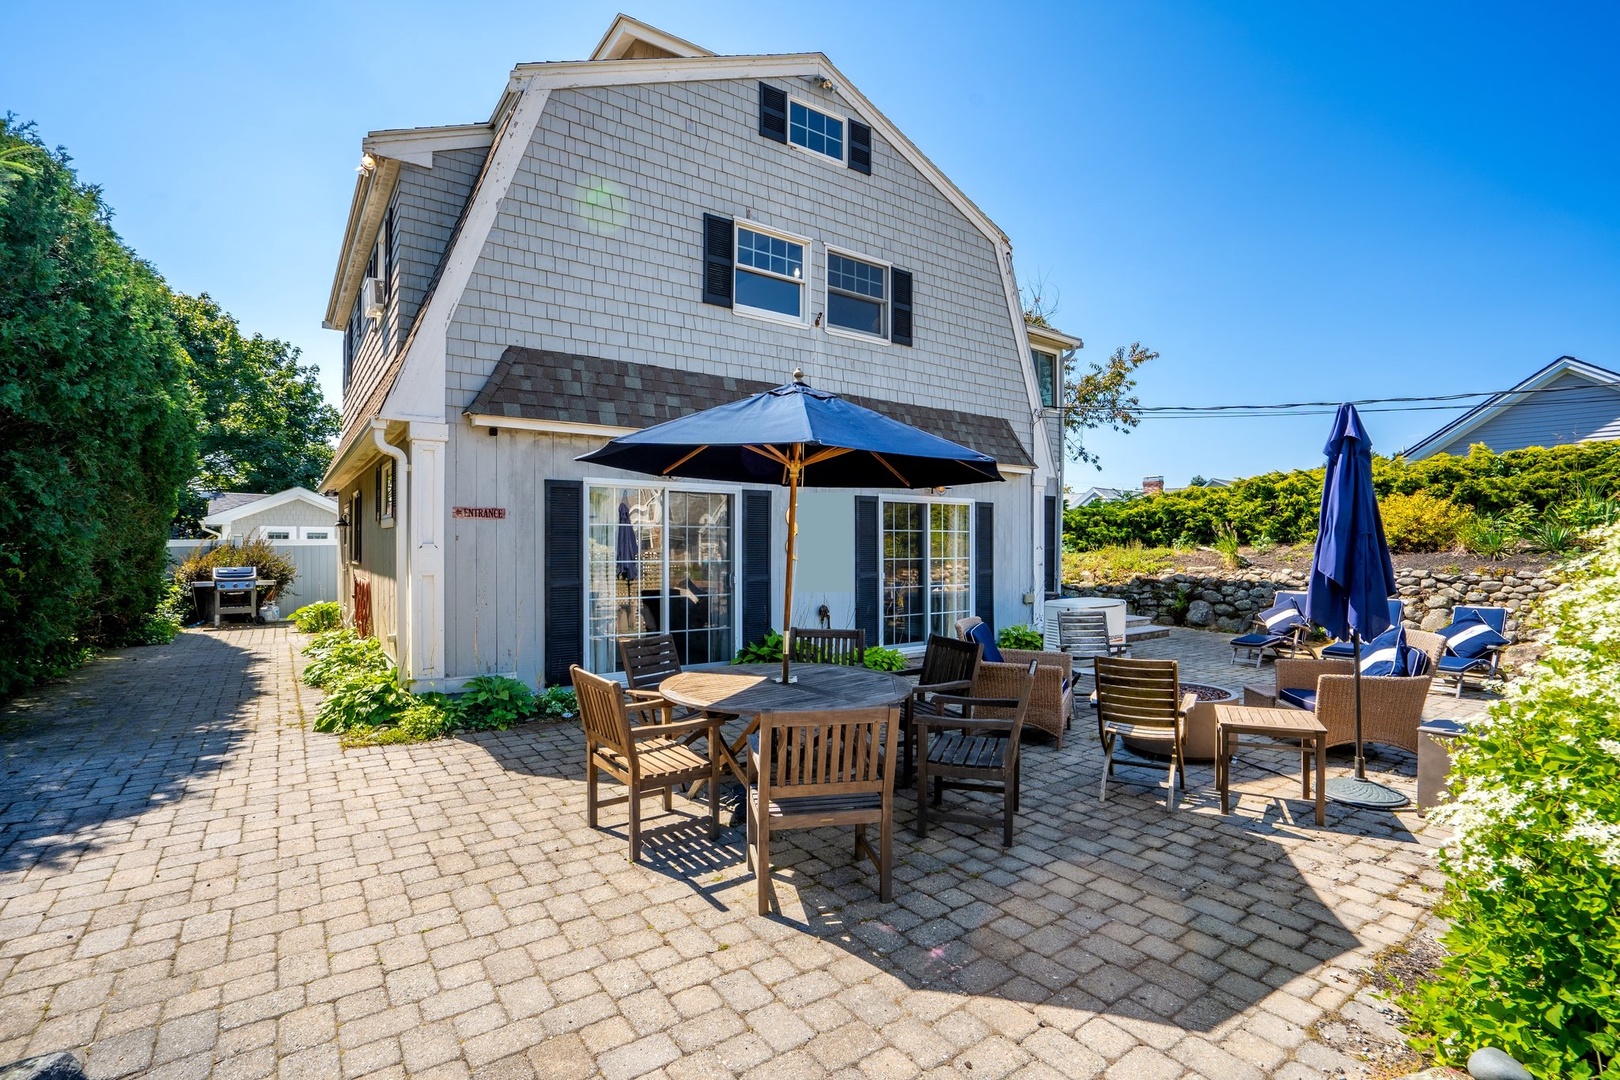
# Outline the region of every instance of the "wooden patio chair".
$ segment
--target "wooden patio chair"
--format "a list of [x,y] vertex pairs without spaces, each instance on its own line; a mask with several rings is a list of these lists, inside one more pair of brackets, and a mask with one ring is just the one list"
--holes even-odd
[[[628,803],[629,861],[640,861],[640,802],[647,794],[662,792],[665,811],[672,810],[672,790],[678,785],[705,781],[708,785],[710,838],[718,838],[718,780],[721,764],[719,718],[707,715],[675,723],[670,703],[658,697],[630,701],[617,681],[589,673],[576,665],[569,669],[586,738],[587,766],[586,786],[588,826],[598,828],[598,808]],[[598,795],[599,772],[604,771],[627,787],[626,795],[603,800]],[[700,755],[680,740],[690,733],[706,734],[707,756]],[[631,713],[654,716],[655,722],[631,726]]]
[[[1185,788],[1185,719],[1198,700],[1194,693],[1180,693],[1178,662],[1171,660],[1150,660],[1097,657],[1093,660],[1098,699],[1099,730],[1105,754],[1100,800],[1105,802],[1108,778],[1113,774],[1115,740],[1127,736],[1136,740],[1167,743],[1170,751],[1167,809],[1175,810],[1177,787]],[[1131,761],[1132,766],[1151,768],[1164,767],[1154,763]]]
[[796,663],[814,663],[864,666],[866,642],[864,629],[842,630],[792,627],[789,632],[789,652],[791,660]]
[[933,634],[928,638],[922,665],[895,673],[903,677],[916,677],[918,681],[904,705],[903,760],[898,782],[908,782],[912,775],[915,740],[914,722],[920,715],[938,716],[940,711],[933,698],[940,694],[969,694],[980,659],[980,647],[975,643]]
[[[627,693],[631,698],[645,700],[662,698],[657,688],[666,678],[683,673],[673,636],[668,634],[650,634],[631,638],[621,638],[617,644],[628,687]],[[713,715],[723,724],[737,718],[735,714],[714,712],[706,713],[681,706],[673,706],[673,719],[680,721],[703,715]],[[693,732],[684,737],[683,742],[690,746],[702,737],[702,732]],[[701,790],[703,781],[698,781],[688,792],[694,798]],[[728,756],[722,761],[729,766],[732,760]]]
[[[892,901],[893,835],[893,786],[884,774],[885,762],[893,763],[901,713],[897,707],[829,711],[764,713],[760,715],[757,747],[751,755],[754,778],[747,799],[748,862],[757,879],[758,914],[767,915],[775,893],[770,874],[771,836],[783,830],[854,825],[856,858],[868,857],[879,872],[879,900]],[[867,825],[879,826],[879,849],[874,852],[867,839]]]
[[1059,648],[1075,661],[1073,668],[1076,677],[1090,677],[1093,672],[1090,660],[1099,656],[1130,655],[1123,644],[1114,644],[1109,635],[1106,614],[1100,611],[1077,610],[1059,612]]
[[[934,695],[940,714],[919,716],[914,723],[918,738],[916,787],[918,803],[916,830],[919,837],[926,838],[929,818],[929,780],[933,780],[933,816],[939,820],[1002,827],[1002,846],[1012,845],[1014,821],[1020,798],[1020,738],[1036,684],[1038,664],[1032,659],[1010,686],[1007,674],[993,669],[1015,669],[1015,664],[979,665],[971,695]],[[996,816],[941,809],[946,788],[1001,796],[1001,814]],[[988,684],[1002,683],[1002,693],[991,696]]]

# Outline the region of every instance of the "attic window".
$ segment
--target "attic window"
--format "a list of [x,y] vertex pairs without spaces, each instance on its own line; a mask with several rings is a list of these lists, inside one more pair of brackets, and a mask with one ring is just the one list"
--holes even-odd
[[820,111],[796,100],[790,100],[789,109],[788,140],[791,144],[825,156],[841,164],[845,163],[845,125],[843,120]]

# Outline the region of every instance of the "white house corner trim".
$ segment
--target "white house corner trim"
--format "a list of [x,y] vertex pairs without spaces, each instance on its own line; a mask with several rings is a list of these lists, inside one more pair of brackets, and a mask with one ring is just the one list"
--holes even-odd
[[383,407],[384,416],[435,423],[444,421],[447,378],[447,338],[450,325],[505,198],[529,148],[551,91],[533,86],[530,80],[525,86],[497,146],[451,250],[446,253],[444,268],[426,309],[419,315],[423,330],[413,337],[410,350]]
[[[997,256],[1018,353],[1018,369],[1022,373],[1029,407],[1031,442],[1035,468],[1030,477],[1030,506],[1032,542],[1029,591],[1039,598],[1044,597],[1047,584],[1045,580],[1046,547],[1050,540],[1045,534],[1044,499],[1048,479],[1062,475],[1052,458],[1050,440],[1046,436],[1045,425],[1048,421],[1044,414],[1030,357],[1030,347],[1014,270],[1010,244],[997,243]],[[1043,606],[1037,602],[1031,615],[1032,624],[1040,629]]]
[[444,422],[412,421],[408,429],[411,464],[410,552],[407,632],[409,636],[410,686],[416,690],[442,689],[445,674],[444,585],[446,510],[446,454],[450,427]]

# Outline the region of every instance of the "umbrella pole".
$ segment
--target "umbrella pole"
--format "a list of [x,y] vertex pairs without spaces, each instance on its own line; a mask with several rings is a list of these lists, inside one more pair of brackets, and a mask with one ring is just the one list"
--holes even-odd
[[796,545],[796,510],[798,489],[803,463],[803,444],[795,444],[787,466],[789,501],[787,524],[786,564],[783,618],[783,652],[781,682],[784,686],[790,684],[791,613]]
[[1361,639],[1358,630],[1353,629],[1351,635],[1353,648],[1354,676],[1355,742],[1356,751],[1355,768],[1355,777],[1359,780],[1365,780],[1366,776],[1363,743],[1362,681],[1361,666]]
[[1355,776],[1330,779],[1324,787],[1326,797],[1334,802],[1356,807],[1392,810],[1405,806],[1408,799],[1397,790],[1387,785],[1366,778],[1363,736],[1361,655],[1362,642],[1358,630],[1351,631],[1354,658],[1355,742]]

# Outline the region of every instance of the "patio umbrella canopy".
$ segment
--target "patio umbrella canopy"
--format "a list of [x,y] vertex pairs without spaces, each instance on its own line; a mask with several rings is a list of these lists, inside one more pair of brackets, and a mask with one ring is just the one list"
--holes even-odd
[[1327,462],[1317,535],[1306,599],[1306,617],[1339,639],[1349,638],[1354,646],[1356,773],[1354,779],[1337,779],[1328,785],[1328,794],[1337,801],[1364,806],[1400,806],[1407,800],[1396,791],[1366,779],[1362,740],[1361,643],[1390,628],[1388,598],[1397,587],[1372,480],[1371,441],[1353,405],[1342,404],[1324,450]]
[[[802,371],[795,371],[793,383],[616,438],[577,460],[650,475],[786,486],[789,490],[787,558],[783,615],[790,623],[795,552],[797,493],[800,486],[831,488],[930,488],[1003,480],[992,457],[899,422],[804,383]],[[784,648],[783,682],[789,679],[789,658]]]

